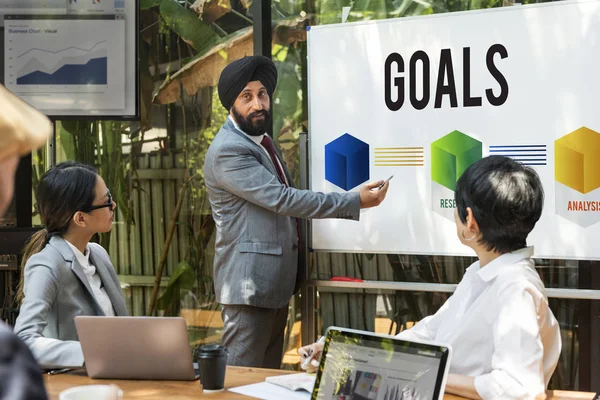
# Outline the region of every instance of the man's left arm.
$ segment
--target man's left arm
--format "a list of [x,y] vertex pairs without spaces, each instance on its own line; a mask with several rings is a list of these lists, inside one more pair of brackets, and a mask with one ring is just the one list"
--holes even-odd
[[337,218],[359,220],[361,205],[359,192],[342,193],[324,193],[287,187],[279,182],[278,178],[265,167],[247,147],[239,143],[231,142],[223,145],[216,156],[215,161],[212,165],[214,175],[223,189],[255,204],[279,214],[301,218]]

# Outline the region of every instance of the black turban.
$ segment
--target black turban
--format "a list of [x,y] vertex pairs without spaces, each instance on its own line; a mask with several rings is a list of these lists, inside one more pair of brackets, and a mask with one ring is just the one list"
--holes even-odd
[[222,104],[228,111],[232,107],[237,97],[249,82],[254,81],[260,81],[264,86],[271,98],[277,83],[277,71],[272,60],[264,56],[246,56],[231,63],[224,68],[220,76],[218,84],[218,93]]

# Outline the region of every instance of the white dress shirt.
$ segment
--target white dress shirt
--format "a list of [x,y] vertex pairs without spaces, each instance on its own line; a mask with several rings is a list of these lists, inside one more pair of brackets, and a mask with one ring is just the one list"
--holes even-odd
[[453,350],[450,369],[451,373],[475,377],[475,387],[479,395],[484,399],[533,399],[536,395],[544,392],[559,359],[561,348],[559,325],[549,307],[543,284],[534,268],[532,246],[500,256],[482,268],[477,261],[469,267],[454,293],[434,315],[425,318],[410,329],[399,333],[398,338],[420,341],[433,341],[450,345]]
[[[232,122],[237,130],[244,134],[244,135],[250,139],[260,147],[271,161],[271,156],[265,147],[261,143],[264,137],[268,133],[261,134],[263,135],[255,136],[249,135],[242,130],[241,129],[233,118],[229,115],[228,117]],[[276,158],[277,162],[281,171],[285,171],[283,168],[281,163],[277,155]],[[285,185],[290,186],[287,177],[284,172]]]
[[81,251],[67,240],[65,241],[73,251],[73,252],[79,263],[82,267],[93,293],[94,297],[106,316],[114,316],[115,314],[111,301],[102,285],[102,281],[96,271],[96,267],[90,262],[90,252],[88,247],[86,246],[85,254],[81,253]]

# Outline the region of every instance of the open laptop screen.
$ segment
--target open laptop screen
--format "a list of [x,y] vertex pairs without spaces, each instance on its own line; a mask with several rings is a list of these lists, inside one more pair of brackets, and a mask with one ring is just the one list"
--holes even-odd
[[449,362],[450,349],[446,347],[405,341],[391,337],[364,332],[332,327],[328,332],[313,394],[311,399],[345,400],[442,399],[447,366]]

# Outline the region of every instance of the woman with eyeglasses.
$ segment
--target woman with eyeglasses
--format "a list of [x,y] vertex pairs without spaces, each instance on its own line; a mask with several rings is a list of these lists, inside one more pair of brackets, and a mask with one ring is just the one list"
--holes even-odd
[[118,279],[108,254],[99,244],[89,243],[94,234],[111,231],[116,205],[104,181],[92,167],[73,161],[66,161],[52,168],[42,177],[37,193],[37,205],[44,228],[33,235],[24,249],[21,283],[17,296],[22,305],[15,326],[15,332],[30,347],[40,366],[65,367],[82,366],[84,361],[73,318],[80,315],[93,316],[120,316],[128,314]]

